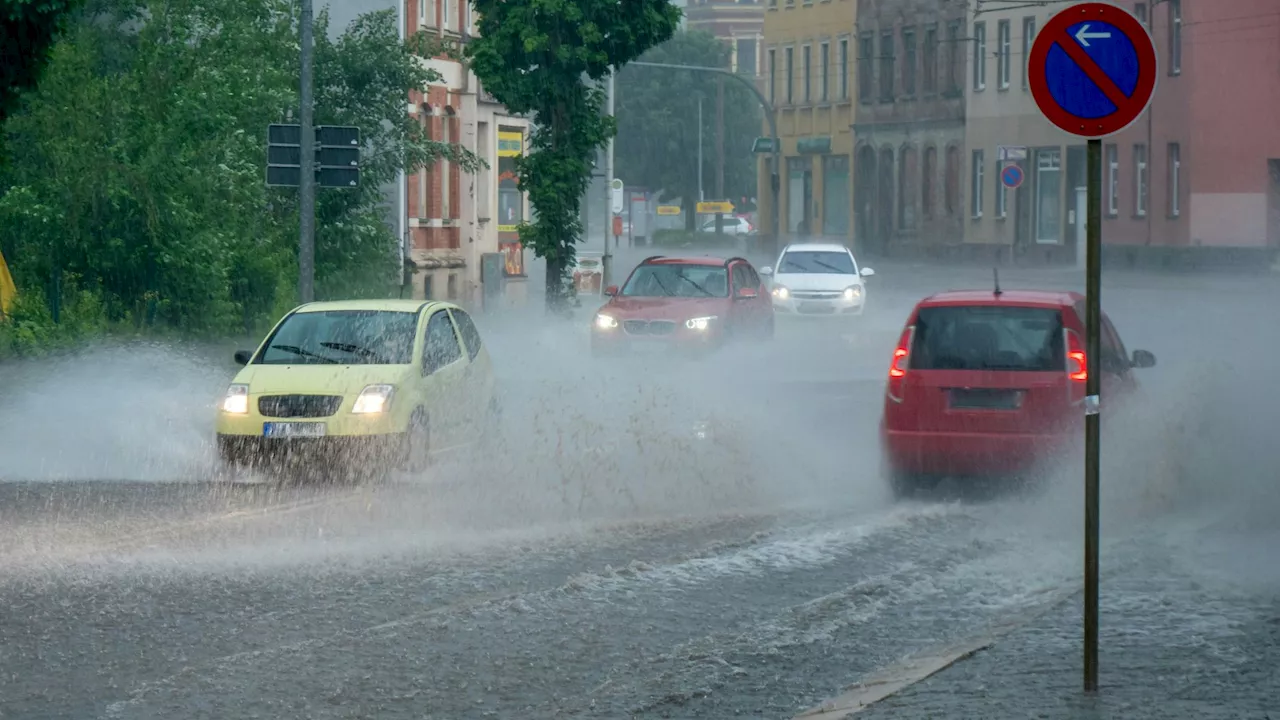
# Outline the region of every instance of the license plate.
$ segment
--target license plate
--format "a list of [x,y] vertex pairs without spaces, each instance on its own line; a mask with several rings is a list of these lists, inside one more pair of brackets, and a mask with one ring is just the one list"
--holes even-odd
[[950,407],[954,409],[975,410],[1017,410],[1022,406],[1023,392],[1016,390],[990,389],[951,389],[950,394]]
[[312,438],[326,436],[326,427],[324,423],[308,422],[271,422],[263,424],[263,437],[284,438]]
[[802,302],[799,307],[799,311],[803,313],[833,313],[835,308],[829,304],[824,302]]

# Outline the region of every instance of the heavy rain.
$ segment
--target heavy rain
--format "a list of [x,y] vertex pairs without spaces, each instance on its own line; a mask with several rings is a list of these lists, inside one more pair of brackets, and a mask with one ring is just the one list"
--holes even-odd
[[[1038,29],[1083,3],[920,0],[668,4],[662,0],[334,1],[314,7],[314,126],[359,129],[359,175],[338,175],[320,147],[317,183],[300,189],[299,152],[273,151],[268,125],[298,127],[300,26],[310,0],[62,0],[0,16],[0,45],[45,46],[4,77],[0,170],[0,719],[341,718],[1263,718],[1280,716],[1280,450],[1273,431],[1280,423],[1280,326],[1265,315],[1280,298],[1280,134],[1274,123],[1214,118],[1280,108],[1280,25],[1264,0],[1170,0],[1122,4],[1154,41],[1162,77],[1137,122],[1102,136],[1100,182],[1088,183],[1086,144],[1042,116],[1026,67]],[[1086,368],[1100,373],[1099,689],[1083,690]],[[541,44],[555,26],[610,61],[589,69],[511,50],[523,21]],[[614,140],[554,121],[554,103],[524,91],[560,74],[554,92],[618,119]],[[1100,209],[1102,328],[1085,323],[1087,192]],[[578,205],[565,166],[567,137],[582,146]],[[631,39],[602,50],[581,17]],[[1057,39],[1088,49],[1113,22]],[[313,238],[298,217],[305,193],[315,193]],[[174,119],[203,102],[212,109],[201,122]],[[1104,357],[1085,359],[1091,329]],[[73,88],[99,107],[72,108]],[[1230,62],[1260,68],[1238,79]]]

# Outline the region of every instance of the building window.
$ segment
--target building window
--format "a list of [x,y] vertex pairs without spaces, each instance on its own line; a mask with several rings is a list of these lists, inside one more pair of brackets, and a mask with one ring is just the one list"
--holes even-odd
[[1135,144],[1133,151],[1135,178],[1135,214],[1139,217],[1145,217],[1147,210],[1147,202],[1148,182],[1147,173],[1148,169],[1147,148],[1144,144]]
[[1007,218],[1007,189],[1002,180],[1001,175],[1002,163],[998,160],[995,164],[996,173],[994,175],[995,187],[995,217],[1000,218]]
[[1180,217],[1180,172],[1181,168],[1180,155],[1180,145],[1176,143],[1169,143],[1168,148],[1168,171],[1169,213],[1170,217]]
[[953,146],[948,147],[945,162],[945,183],[944,187],[945,199],[945,209],[948,216],[955,216],[958,211],[960,172],[959,148]]
[[864,33],[859,39],[858,73],[859,91],[859,99],[861,103],[868,104],[872,101],[874,92],[873,57],[873,36],[869,33]]
[[1140,2],[1135,4],[1134,9],[1134,15],[1144,26],[1148,24],[1148,6],[1146,2]]
[[785,104],[789,105],[793,104],[794,96],[794,81],[795,77],[794,58],[794,48],[790,47],[785,49],[785,71],[786,75],[785,92]]
[[451,29],[452,25],[451,16],[451,9],[450,0],[440,0],[441,12],[441,27],[444,29]]
[[998,24],[998,86],[1000,90],[1008,90],[1011,80],[1011,24],[1009,20],[1001,20]]
[[1105,148],[1107,168],[1107,215],[1114,217],[1119,213],[1119,169],[1118,146],[1114,144],[1108,144]]
[[[428,190],[431,175],[427,166],[422,166],[417,174],[418,182],[418,208],[417,217],[421,219],[430,217],[428,204],[430,197]],[[427,111],[425,105],[419,110],[419,120],[427,140],[434,140],[432,122],[432,117]]]
[[[439,219],[452,219],[451,189],[450,185],[451,173],[451,164],[446,160],[442,158],[435,164],[435,170],[439,173],[440,181],[440,206]],[[441,142],[446,145],[453,142],[453,129],[452,124],[454,117],[446,115],[440,118],[441,124]]]
[[820,101],[824,103],[830,101],[829,86],[830,50],[829,43],[823,42],[820,46]]
[[899,228],[903,230],[915,229],[916,221],[917,193],[919,189],[919,179],[918,158],[916,149],[908,146],[902,149],[900,154],[899,181],[898,193],[899,197]]
[[769,93],[769,100],[771,105],[775,105],[777,100],[776,89],[776,49],[768,49],[768,71]]
[[947,63],[948,73],[948,92],[959,93],[961,89],[961,66],[960,62],[961,54],[961,24],[958,20],[948,24],[947,37],[947,51],[948,59]]
[[1022,83],[1022,87],[1025,91],[1029,89],[1028,73],[1028,60],[1035,34],[1036,25],[1036,21],[1034,17],[1024,17],[1022,27],[1023,33],[1020,59]]
[[925,94],[935,93],[937,89],[937,28],[928,28],[925,33],[923,51],[923,90]]
[[982,218],[984,185],[984,150],[974,150],[972,154],[971,213],[973,218]]
[[892,32],[881,33],[880,46],[880,75],[879,80],[880,100],[883,104],[893,102],[895,95],[895,77],[894,54],[895,50],[894,36]]
[[839,49],[839,54],[840,70],[839,74],[840,92],[840,99],[845,100],[849,99],[849,40],[846,38],[840,40]]
[[936,207],[937,152],[935,147],[930,146],[925,149],[922,176],[922,214],[927,219],[931,219],[935,213]]
[[1057,149],[1045,149],[1036,151],[1036,176],[1034,186],[1035,200],[1034,211],[1036,234],[1036,242],[1042,244],[1057,244],[1061,235],[1062,221],[1062,188],[1061,151]]
[[903,36],[904,61],[903,70],[903,94],[908,97],[914,96],[916,91],[917,55],[916,34],[914,29],[903,29]]
[[1181,0],[1168,0],[1169,4],[1169,75],[1180,75],[1181,69],[1182,47],[1182,23]]
[[985,22],[974,23],[973,54],[973,90],[980,91],[985,90],[986,72],[986,29]]
[[736,39],[735,73],[744,74],[752,78],[756,77],[758,73],[757,50],[757,40],[754,38]]
[[[431,4],[431,0],[418,0],[418,8],[419,12],[418,15],[419,25],[422,26],[427,24],[428,14],[428,5]],[[434,21],[430,24],[434,25]]]
[[812,101],[811,64],[812,66],[811,51],[811,46],[806,45],[802,48],[803,98],[804,102],[808,103]]

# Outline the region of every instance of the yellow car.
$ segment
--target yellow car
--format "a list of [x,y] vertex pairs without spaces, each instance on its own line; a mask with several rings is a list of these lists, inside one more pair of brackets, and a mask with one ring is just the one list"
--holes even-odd
[[216,422],[217,443],[221,459],[234,466],[255,465],[298,457],[404,467],[411,470],[425,468],[433,451],[465,445],[490,430],[498,409],[490,357],[469,314],[453,304],[413,299],[308,303],[293,310],[277,323],[257,350],[236,352],[236,361],[243,365],[218,407]]

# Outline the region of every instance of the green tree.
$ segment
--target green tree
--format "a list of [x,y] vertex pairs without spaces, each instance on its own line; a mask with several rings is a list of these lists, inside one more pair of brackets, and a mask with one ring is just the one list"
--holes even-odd
[[[283,120],[297,108],[298,29],[292,0],[95,0],[55,46],[44,78],[3,129],[12,141],[13,160],[0,176],[0,243],[22,292],[45,287],[54,316],[69,285],[97,295],[109,320],[213,332],[254,326],[292,304],[296,272],[298,192],[264,186],[266,125]],[[393,11],[360,17],[336,43],[326,39],[326,15],[318,17],[316,81],[317,121],[358,125],[366,142],[362,187],[355,191],[321,191],[318,200],[318,291],[321,296],[356,294],[362,285],[384,289],[397,275],[394,261],[398,239],[384,221],[382,188],[402,166],[411,171],[444,155],[474,167],[474,158],[457,147],[430,142],[403,111],[407,89],[440,80],[413,57],[422,42],[399,42]]]
[[69,16],[78,4],[80,0],[0,0],[0,123],[14,111],[20,93],[35,86],[48,60],[49,52]]
[[520,227],[520,238],[547,262],[547,308],[561,310],[567,294],[565,276],[575,256],[575,245],[581,236],[580,203],[589,183],[595,153],[615,131],[614,119],[603,114],[604,94],[597,83],[608,73],[670,37],[679,23],[680,10],[666,0],[476,0],[480,36],[467,47],[472,67],[483,86],[512,112],[532,115],[533,124],[528,152],[517,165],[520,189],[528,194],[537,219]]
[[[724,120],[725,195],[732,200],[756,195],[756,162],[751,150],[755,137],[759,134],[763,115],[755,94],[736,80],[709,72],[633,66],[622,69],[617,78],[618,137],[614,144],[617,173],[629,185],[662,189],[661,200],[681,199],[687,228],[693,230],[698,192],[698,104],[702,101],[703,186],[709,200],[714,193],[716,172],[716,113],[717,83],[724,83]],[[647,62],[729,69],[731,47],[708,32],[684,30],[639,58]]]

